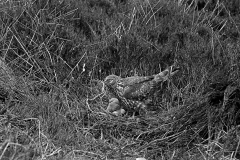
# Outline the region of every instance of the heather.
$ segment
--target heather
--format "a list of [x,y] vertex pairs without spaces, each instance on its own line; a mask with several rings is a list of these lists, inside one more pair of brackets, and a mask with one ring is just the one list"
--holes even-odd
[[[239,158],[239,101],[240,97],[239,80],[239,44],[240,2],[236,0],[229,1],[225,0],[130,0],[30,0],[0,1],[0,125],[1,145],[0,159],[47,159],[51,160],[72,159],[125,159],[129,160],[144,157],[149,160],[180,159],[230,159]],[[104,93],[102,80],[111,73],[124,77],[135,75],[144,76],[155,74],[174,64],[182,70],[164,84],[154,96],[154,112],[150,111],[145,115],[131,119],[128,115],[116,117],[109,114],[105,111],[108,101]]]

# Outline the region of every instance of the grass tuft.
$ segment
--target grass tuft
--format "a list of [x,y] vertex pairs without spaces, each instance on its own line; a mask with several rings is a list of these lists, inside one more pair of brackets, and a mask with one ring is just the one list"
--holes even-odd
[[[240,79],[239,50],[239,0],[229,2],[225,0],[214,1],[170,0],[123,0],[119,1],[111,0],[27,0],[29,1],[0,1],[0,155],[0,159],[47,159],[51,160],[66,159],[125,159],[129,160],[141,157],[154,160],[165,159],[239,159],[239,106],[240,90],[239,85]],[[155,74],[173,64],[179,66],[182,70],[169,81],[163,84],[153,97],[154,102],[145,115],[132,119],[127,115],[117,117],[106,112],[108,101],[107,97],[103,94],[103,79],[110,74],[115,74],[124,77],[135,75],[144,76]]]

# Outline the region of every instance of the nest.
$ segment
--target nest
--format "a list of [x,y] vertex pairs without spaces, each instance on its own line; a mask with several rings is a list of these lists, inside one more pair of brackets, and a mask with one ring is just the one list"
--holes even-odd
[[[164,141],[162,140],[157,143],[154,141],[155,145],[159,146],[163,146],[174,147],[185,147],[187,146],[191,148],[194,144],[207,142],[206,141],[215,139],[217,134],[222,130],[227,131],[235,127],[240,124],[240,115],[239,117],[240,109],[240,89],[238,86],[230,84],[208,91],[200,98],[192,100],[189,100],[189,104],[182,106],[170,113],[169,117],[173,117],[172,119],[168,119],[163,123],[168,124],[167,130],[164,134]],[[162,134],[162,131],[154,133],[157,135]]]

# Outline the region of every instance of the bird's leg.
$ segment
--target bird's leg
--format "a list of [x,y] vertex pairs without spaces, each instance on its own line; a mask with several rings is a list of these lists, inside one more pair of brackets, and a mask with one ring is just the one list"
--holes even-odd
[[146,112],[147,106],[145,103],[138,101],[132,101],[134,102],[136,106],[133,110],[133,114],[132,117],[128,118],[131,119],[135,119],[136,113],[137,111],[139,115],[145,115],[147,111]]

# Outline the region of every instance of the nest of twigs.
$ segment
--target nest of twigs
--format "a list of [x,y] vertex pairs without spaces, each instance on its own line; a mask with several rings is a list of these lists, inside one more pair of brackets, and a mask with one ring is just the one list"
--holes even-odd
[[154,132],[151,132],[151,137],[148,136],[148,143],[142,146],[141,149],[152,148],[163,148],[167,149],[174,148],[192,148],[198,144],[202,144],[219,139],[219,134],[222,130],[226,132],[234,128],[240,124],[240,88],[236,85],[231,84],[227,83],[228,84],[218,84],[210,85],[209,90],[204,93],[200,99],[199,97],[188,101],[190,103],[181,106],[171,112],[166,113],[165,117],[171,117],[162,120],[160,127],[154,128]]
[[[114,117],[110,116],[104,120],[99,120],[94,126],[92,132],[96,134],[96,139],[104,135],[106,139],[113,140],[120,139],[124,137],[125,139],[129,138],[134,140],[134,153],[150,153],[157,150],[165,151],[170,149],[183,148],[188,149],[192,148],[198,144],[205,144],[212,140],[219,138],[218,134],[222,131],[228,131],[239,124],[240,94],[240,88],[236,85],[229,83],[224,84],[218,84],[210,85],[208,90],[203,93],[197,98],[190,99],[184,104],[180,106],[164,112],[150,115],[150,113],[142,117],[139,117],[135,119],[130,119],[126,116],[120,117]],[[122,153],[130,154],[129,146],[126,144],[123,148]]]

